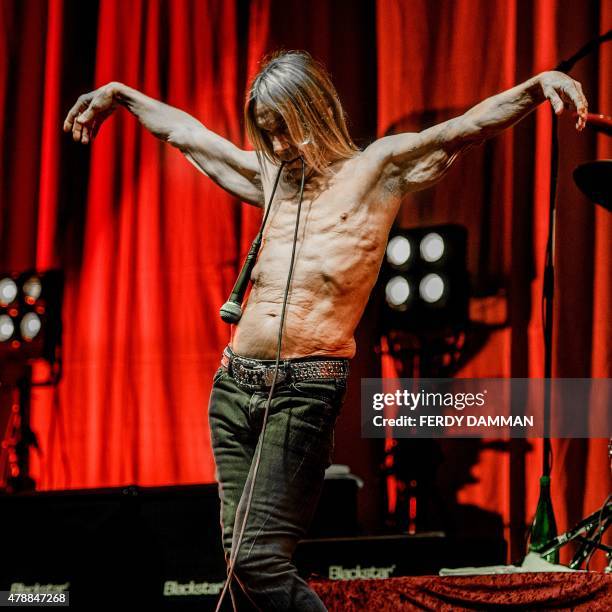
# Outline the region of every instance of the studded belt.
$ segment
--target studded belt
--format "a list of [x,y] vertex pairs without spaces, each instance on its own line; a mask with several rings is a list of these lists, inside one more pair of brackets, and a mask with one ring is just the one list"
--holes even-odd
[[[286,359],[280,361],[276,380],[276,384],[292,381],[297,382],[306,380],[347,378],[349,373],[349,359],[335,359],[313,358],[311,359]],[[275,360],[263,360],[246,358],[234,354],[230,348],[225,347],[221,361],[221,365],[225,367],[238,384],[262,387],[270,387],[274,378]]]

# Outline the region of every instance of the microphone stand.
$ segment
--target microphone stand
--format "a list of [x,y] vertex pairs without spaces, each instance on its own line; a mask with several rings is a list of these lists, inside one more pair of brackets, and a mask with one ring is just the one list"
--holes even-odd
[[[540,481],[540,499],[533,526],[540,513],[540,503],[549,504],[547,509],[549,521],[552,518],[552,528],[548,538],[556,536],[556,527],[554,521],[554,513],[548,491],[550,480],[552,453],[552,447],[550,439],[552,361],[553,327],[554,283],[554,242],[555,236],[556,202],[559,157],[558,140],[558,118],[551,108],[552,118],[551,150],[550,190],[549,209],[549,231],[546,246],[542,296],[543,310],[544,346],[545,344],[544,365],[545,386],[544,392],[542,477]],[[559,71],[569,72],[579,60],[597,50],[601,44],[612,39],[612,29],[607,32],[594,38],[568,59],[561,61],[554,69]],[[556,550],[547,552],[558,554]],[[543,548],[538,547],[537,553]]]
[[568,542],[575,540],[581,542],[581,546],[568,566],[572,569],[579,569],[583,561],[596,549],[603,550],[607,554],[609,563],[605,573],[612,571],[612,548],[601,543],[602,535],[612,523],[612,502],[608,499],[601,507],[562,535],[553,538],[544,545],[538,554],[545,556],[557,551]]

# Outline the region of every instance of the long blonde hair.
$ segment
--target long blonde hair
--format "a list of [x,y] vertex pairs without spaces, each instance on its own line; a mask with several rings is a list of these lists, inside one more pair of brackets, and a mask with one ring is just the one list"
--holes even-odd
[[255,109],[257,102],[279,114],[287,126],[289,137],[298,148],[306,163],[320,172],[325,172],[330,162],[354,156],[358,149],[349,135],[346,123],[346,117],[337,93],[325,68],[304,51],[284,51],[275,53],[264,59],[261,70],[254,78],[248,92],[244,111],[247,134],[258,155],[263,156],[273,163],[278,164],[280,160],[274,153],[270,140],[256,124]]

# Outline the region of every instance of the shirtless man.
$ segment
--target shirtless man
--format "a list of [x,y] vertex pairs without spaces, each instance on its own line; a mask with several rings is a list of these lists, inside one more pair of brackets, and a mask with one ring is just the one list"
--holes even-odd
[[[119,106],[124,106],[152,133],[180,150],[201,172],[243,201],[270,210],[257,263],[253,269],[251,294],[215,377],[208,409],[222,508],[223,545],[228,562],[237,549],[231,593],[235,609],[325,610],[321,601],[298,575],[291,561],[295,546],[312,518],[333,446],[333,428],[345,395],[349,359],[355,355],[354,333],[377,277],[389,233],[404,195],[436,184],[463,151],[515,124],[548,99],[558,115],[566,107],[578,113],[576,129],[584,129],[588,105],[579,83],[560,72],[545,72],[476,105],[465,114],[418,133],[404,133],[378,139],[361,152],[352,142],[336,91],[324,69],[303,52],[287,52],[269,58],[251,84],[245,107],[245,124],[255,151],[244,151],[211,131],[191,116],[115,81],[80,97],[65,119],[64,128],[78,142],[90,144],[103,121]],[[306,175],[294,263],[281,342],[281,367],[268,413],[265,406],[278,347],[279,326],[293,244],[303,159]],[[255,449],[262,444],[258,476],[252,480]],[[268,202],[281,161],[285,162],[273,202]],[[236,546],[245,516],[242,544]],[[258,437],[267,413],[265,436]],[[246,492],[252,484],[252,498],[249,504]]]

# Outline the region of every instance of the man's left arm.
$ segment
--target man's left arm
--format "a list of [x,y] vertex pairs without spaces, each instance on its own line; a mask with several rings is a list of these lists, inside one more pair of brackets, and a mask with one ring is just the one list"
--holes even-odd
[[417,133],[398,134],[381,138],[368,147],[365,153],[372,156],[380,166],[381,177],[389,190],[402,194],[431,186],[440,180],[460,153],[466,149],[498,134],[524,118],[545,100],[549,100],[556,114],[560,115],[566,107],[578,113],[576,129],[580,131],[585,127],[588,104],[580,84],[563,73],[552,71],[542,73],[513,88],[484,100],[460,116]]

